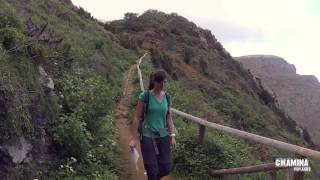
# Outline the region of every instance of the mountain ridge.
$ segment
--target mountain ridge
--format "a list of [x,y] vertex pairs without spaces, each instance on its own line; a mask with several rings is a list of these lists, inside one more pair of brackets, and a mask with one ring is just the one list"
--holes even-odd
[[312,75],[300,75],[296,73],[295,66],[286,62],[284,59],[276,56],[251,55],[249,56],[243,56],[235,58],[237,60],[242,63],[245,68],[249,69],[256,77],[260,78],[267,87],[272,89],[273,92],[277,95],[280,105],[299,125],[307,130],[315,143],[319,145],[319,135],[318,133],[320,130],[316,128],[319,127],[320,123],[318,120],[320,116],[317,110],[318,109],[320,90],[320,84],[317,78]]

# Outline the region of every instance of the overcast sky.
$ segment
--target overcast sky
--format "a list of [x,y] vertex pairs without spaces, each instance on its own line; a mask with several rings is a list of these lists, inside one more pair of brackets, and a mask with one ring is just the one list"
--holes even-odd
[[126,12],[134,12],[140,14],[149,9],[154,9],[168,13],[174,12],[187,18],[199,26],[205,29],[210,29],[215,36],[223,45],[230,54],[235,57],[244,55],[257,54],[276,55],[282,57],[290,63],[295,65],[298,73],[301,74],[316,75],[319,80],[320,78],[320,0],[220,0],[198,0],[194,1],[180,0],[71,0],[75,5],[83,7],[85,9],[98,19],[110,21],[118,19],[122,19]]

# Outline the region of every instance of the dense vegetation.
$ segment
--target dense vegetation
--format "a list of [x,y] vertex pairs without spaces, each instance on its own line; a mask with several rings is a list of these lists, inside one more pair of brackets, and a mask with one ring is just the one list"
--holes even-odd
[[[82,8],[74,7],[69,0],[32,0],[26,1],[10,0],[0,0],[0,157],[0,175],[7,179],[30,179],[34,178],[45,179],[118,179],[120,169],[119,164],[120,159],[113,110],[115,104],[119,100],[123,73],[138,57],[141,51],[150,51],[150,59],[143,62],[142,67],[146,86],[148,74],[155,68],[164,68],[170,76],[168,91],[173,96],[173,106],[178,109],[206,119],[281,140],[302,144],[294,128],[294,123],[275,107],[272,97],[264,89],[257,86],[252,78],[237,64],[208,30],[201,29],[181,16],[150,10],[139,16],[133,13],[127,13],[123,19],[104,24],[96,20]],[[207,172],[209,168],[220,168],[259,164],[264,161],[271,161],[272,157],[279,156],[282,152],[256,145],[213,131],[208,131],[204,146],[199,146],[197,142],[198,127],[179,117],[175,117],[176,126],[178,131],[178,148],[175,154],[175,174],[178,179],[209,179]],[[30,153],[32,158],[24,160],[17,166],[10,160],[8,152],[3,149],[21,144],[22,137],[33,147]],[[136,88],[131,102],[132,116],[139,91],[137,77],[133,77]],[[241,176],[246,179],[265,179],[265,173]],[[280,172],[279,177],[284,177]]]
[[[9,1],[1,0],[0,15],[0,102],[1,106],[0,137],[0,143],[2,147],[12,146],[19,143],[19,138],[23,137],[33,146],[32,155],[34,159],[29,165],[21,165],[11,169],[12,163],[8,161],[1,162],[1,174],[9,179],[34,178],[60,178],[117,179],[119,158],[118,149],[117,134],[112,110],[120,95],[122,73],[137,57],[135,53],[125,50],[112,40],[113,36],[102,28],[90,15],[81,8],[76,8],[69,2],[51,0],[47,1]],[[54,89],[47,88],[51,78],[54,85]],[[8,157],[7,152],[1,152],[2,157]],[[41,74],[39,69],[43,69],[46,75]]]

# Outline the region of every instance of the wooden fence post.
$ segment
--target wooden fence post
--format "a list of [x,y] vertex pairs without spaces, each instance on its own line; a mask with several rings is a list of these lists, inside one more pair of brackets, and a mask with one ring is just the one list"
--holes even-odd
[[203,145],[205,136],[205,132],[206,128],[204,125],[199,124],[199,144],[202,145]]
[[269,171],[269,176],[270,178],[268,179],[272,180],[276,180],[276,170],[271,170],[273,171]]
[[[293,180],[303,180],[304,178],[304,172],[302,171],[300,172],[293,172]],[[305,158],[305,157],[298,154],[296,154],[295,157],[301,159]]]

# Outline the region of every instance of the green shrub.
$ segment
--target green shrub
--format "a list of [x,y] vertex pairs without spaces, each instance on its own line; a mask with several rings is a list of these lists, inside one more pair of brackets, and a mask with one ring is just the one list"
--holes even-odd
[[10,28],[8,27],[14,28],[21,29],[22,26],[20,21],[19,21],[18,17],[14,15],[14,12],[10,11],[10,8],[8,11],[8,9],[4,11],[1,11],[0,14],[0,29],[5,28]]
[[86,120],[88,127],[92,127],[91,126],[90,122],[95,120],[96,118],[104,116],[110,113],[112,109],[112,106],[119,96],[120,87],[114,86],[112,87],[108,81],[97,75],[94,75],[82,69],[76,69],[74,74],[66,76],[57,82],[57,86],[60,90],[64,97],[65,107],[73,112],[74,112],[79,104],[83,102],[85,109],[85,114]]
[[30,104],[29,100],[25,93],[20,93],[15,90],[10,89],[12,88],[18,88],[13,86],[3,86],[0,90],[0,102],[1,106],[0,115],[1,119],[0,124],[0,141],[10,143],[10,141],[14,141],[18,139],[23,135],[28,138],[32,137],[34,128],[31,123],[32,120],[28,108]]
[[198,140],[197,142],[197,137],[190,138],[191,134],[188,133],[186,136],[178,138],[178,142],[177,151],[174,158],[175,162],[176,170],[182,174],[188,174],[188,176],[198,177],[200,179],[208,179],[208,170],[211,168],[215,169],[231,167],[233,164],[232,160],[229,154],[222,148],[213,143],[207,142],[207,140],[203,146],[199,145]]
[[[79,67],[75,67],[72,73],[64,75],[57,83],[57,91],[60,92],[60,102],[62,105],[62,113],[64,114],[59,120],[56,127],[53,131],[57,148],[64,159],[68,157],[74,157],[81,162],[69,166],[73,168],[71,171],[69,167],[66,169],[60,169],[58,172],[58,177],[87,178],[102,179],[106,177],[115,178],[118,171],[118,151],[117,134],[114,119],[111,115],[114,103],[115,103],[120,92],[119,87],[113,86],[107,81],[98,75]],[[76,171],[73,174],[72,170]]]
[[126,13],[124,17],[124,26],[126,30],[131,31],[138,31],[142,30],[143,27],[140,21],[138,21],[138,14],[134,13]]
[[89,131],[87,131],[86,126],[86,125],[82,116],[75,113],[71,114],[73,115],[68,116],[64,116],[60,118],[59,123],[55,129],[54,130],[54,139],[58,144],[58,150],[60,154],[65,156],[66,157],[74,157],[80,160],[83,160],[87,158],[89,150],[91,149],[90,142],[91,140],[92,142],[92,137]]
[[96,157],[95,161],[101,164],[106,164],[114,169],[117,169],[118,161],[118,144],[117,140],[118,134],[116,129],[115,122],[114,118],[110,116],[105,116],[107,117],[102,117],[98,120],[97,124],[100,125],[94,133],[93,135],[95,139],[94,140],[94,144],[98,145],[93,149],[93,153]]
[[[31,101],[30,98],[26,92],[26,86],[17,74],[17,69],[15,69],[8,71],[10,69],[9,62],[5,61],[0,62],[0,67],[6,67],[0,70],[0,120],[0,142],[12,143],[14,141],[20,138],[22,135],[27,138],[32,138],[34,131],[34,127],[32,123],[32,118],[29,109],[31,105]],[[30,68],[30,64],[26,63],[21,63],[21,66],[23,66],[27,69]]]
[[76,12],[81,16],[88,19],[94,20],[94,17],[88,12],[81,7],[77,9]]
[[2,46],[7,50],[10,50],[10,52],[15,52],[21,51],[21,48],[23,48],[26,42],[26,40],[25,35],[15,28],[5,28],[0,30],[0,38]]

